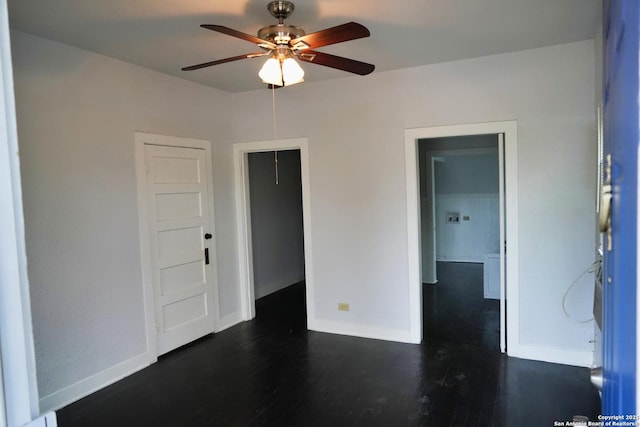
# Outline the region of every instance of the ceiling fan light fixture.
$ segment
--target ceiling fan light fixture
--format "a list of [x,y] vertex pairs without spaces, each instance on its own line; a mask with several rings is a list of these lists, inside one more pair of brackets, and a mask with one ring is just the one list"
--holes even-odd
[[273,58],[269,58],[264,64],[260,70],[258,74],[264,83],[271,84],[277,86],[283,86],[283,79],[282,72],[279,60]]
[[282,76],[285,86],[299,83],[304,81],[304,71],[294,58],[289,57],[285,59],[282,63]]
[[280,60],[272,57],[265,62],[258,74],[264,83],[271,84],[277,86],[288,86],[299,83],[304,81],[304,71],[294,58],[290,57]]

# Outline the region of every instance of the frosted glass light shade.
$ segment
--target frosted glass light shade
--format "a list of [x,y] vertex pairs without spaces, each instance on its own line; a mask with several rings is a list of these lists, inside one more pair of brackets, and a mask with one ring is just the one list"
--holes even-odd
[[283,61],[282,66],[282,78],[284,82],[285,86],[295,84],[304,81],[304,71],[296,61],[292,58],[288,58]]
[[281,63],[277,58],[269,58],[264,64],[259,72],[259,76],[265,84],[266,83],[278,86],[287,86],[302,82],[304,81],[304,71],[296,61],[292,58],[287,58]]
[[265,84],[266,83],[279,86],[283,86],[282,73],[280,63],[277,59],[273,58],[269,58],[262,67],[259,72],[259,76]]

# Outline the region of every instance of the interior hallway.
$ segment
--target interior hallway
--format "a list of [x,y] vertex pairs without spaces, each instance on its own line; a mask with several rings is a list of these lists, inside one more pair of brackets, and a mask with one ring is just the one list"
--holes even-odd
[[588,369],[509,358],[499,353],[499,310],[497,301],[484,301],[482,289],[482,264],[438,263],[438,286],[424,285],[424,341],[420,346],[306,331],[304,284],[298,284],[256,301],[257,318],[203,339],[161,357],[157,363],[58,411],[59,426],[206,426],[210,425],[233,426],[261,425],[270,426],[506,426],[552,426],[554,421],[570,421],[575,414],[585,415],[595,420],[599,411],[599,397],[589,383]]

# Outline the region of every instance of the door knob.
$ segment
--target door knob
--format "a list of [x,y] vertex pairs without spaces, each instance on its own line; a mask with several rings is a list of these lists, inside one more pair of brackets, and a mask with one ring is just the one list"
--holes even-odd
[[206,233],[204,236],[205,240],[206,238],[207,240],[212,238],[212,234],[210,233]]

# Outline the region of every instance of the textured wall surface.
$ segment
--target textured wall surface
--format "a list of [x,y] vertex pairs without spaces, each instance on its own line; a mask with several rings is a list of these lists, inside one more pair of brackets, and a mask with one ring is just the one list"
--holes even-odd
[[230,130],[230,96],[225,93],[95,54],[18,32],[12,32],[18,128],[21,157],[27,246],[39,393],[42,398],[145,353],[146,348],[134,156],[134,131],[140,131],[213,140],[214,191],[215,195],[220,297],[223,315],[236,311],[238,306],[235,252],[235,235],[228,232],[234,222]]
[[[593,261],[596,144],[594,126],[594,45],[589,41],[369,75],[295,86],[277,93],[279,137],[309,137],[314,281],[317,318],[332,323],[337,331],[357,324],[361,329],[403,331],[409,329],[404,129],[432,126],[510,120],[518,120],[519,266],[520,301],[511,301],[520,308],[520,345],[585,354],[590,352],[593,327],[576,323],[562,313],[561,301],[566,288]],[[253,141],[268,138],[272,117],[262,113],[271,107],[271,95],[262,91],[233,94],[233,141]],[[588,315],[592,299],[592,283],[584,282],[569,302],[572,312]],[[336,302],[351,302],[350,313],[338,312]]]
[[[562,315],[561,298],[568,285],[592,262],[594,250],[595,146],[594,121],[594,49],[591,40],[533,50],[295,86],[276,92],[279,138],[304,137],[309,139],[314,296],[316,317],[337,332],[355,331],[372,336],[401,334],[409,328],[404,130],[409,128],[506,120],[518,120],[519,259],[520,301],[509,302],[520,306],[520,343],[547,350],[589,351],[593,327],[576,323]],[[263,90],[232,95],[36,37],[12,32],[28,255],[40,397],[58,393],[77,383],[119,366],[146,351],[137,219],[133,133],[139,131],[213,140],[213,155],[220,316],[236,316],[240,309],[231,142],[257,141],[272,138],[271,92]],[[568,304],[575,315],[590,310],[592,288],[580,284]],[[350,312],[338,312],[337,302],[350,302]]]

